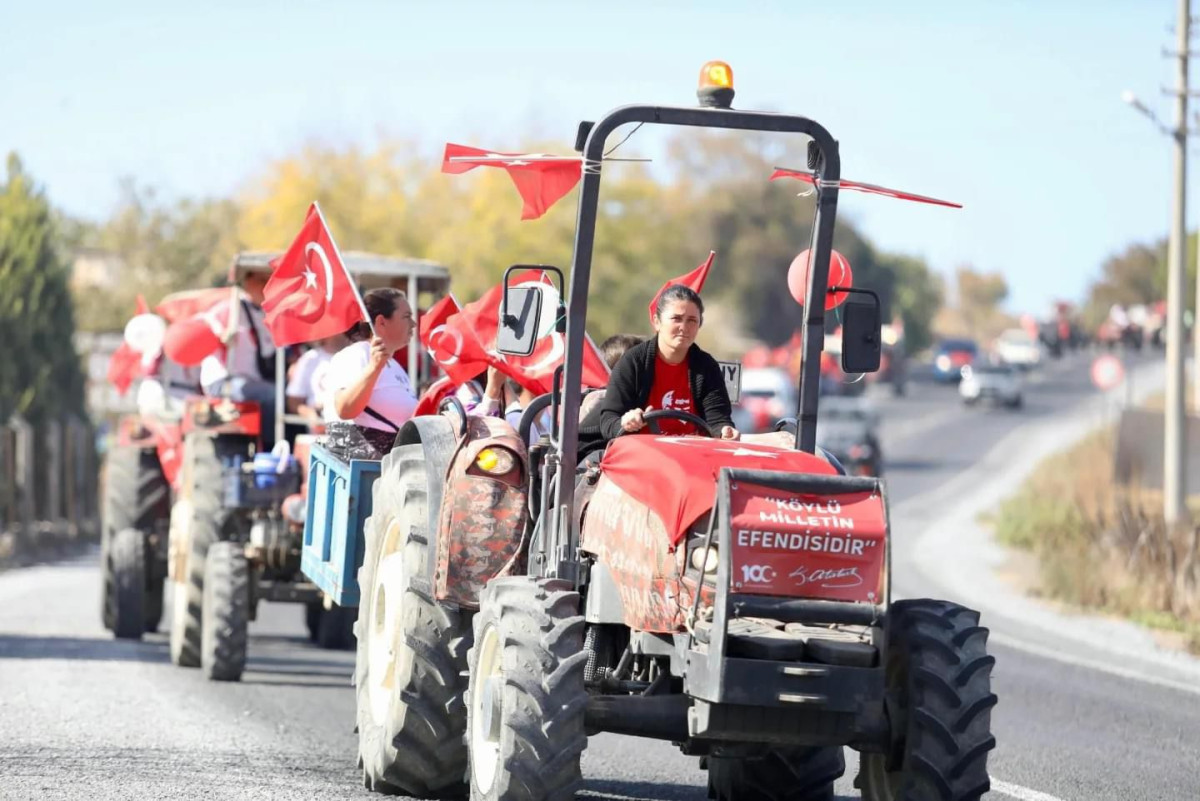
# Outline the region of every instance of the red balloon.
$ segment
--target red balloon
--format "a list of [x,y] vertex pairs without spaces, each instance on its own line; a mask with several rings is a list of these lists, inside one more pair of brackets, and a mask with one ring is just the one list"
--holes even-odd
[[[806,249],[795,257],[789,268],[788,275],[788,288],[795,301],[803,306],[808,283],[808,265],[810,258],[810,249]],[[853,287],[853,274],[850,264],[846,258],[836,250],[832,250],[827,287]],[[832,310],[843,302],[849,293],[826,291],[825,310]]]
[[183,366],[195,366],[219,347],[220,342],[208,321],[199,316],[193,316],[173,323],[167,327],[163,343],[163,352],[166,358]]

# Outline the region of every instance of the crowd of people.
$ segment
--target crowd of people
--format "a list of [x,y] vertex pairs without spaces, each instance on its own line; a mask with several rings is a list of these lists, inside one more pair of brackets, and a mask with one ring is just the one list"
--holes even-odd
[[[425,386],[418,386],[395,356],[411,342],[415,321],[410,301],[400,289],[383,288],[368,291],[361,297],[368,318],[344,333],[314,342],[301,351],[289,349],[285,390],[286,410],[362,457],[378,458],[390,451],[402,426],[413,416]],[[580,409],[580,439],[606,440],[647,430],[646,414],[654,410],[682,412],[701,418],[714,436],[730,439],[740,436],[731,421],[731,404],[716,361],[694,342],[703,321],[703,302],[698,294],[684,285],[670,285],[657,299],[651,319],[653,335],[616,334],[604,340],[599,349],[611,373],[607,388],[587,391]],[[250,272],[241,280],[236,326],[228,343],[202,360],[197,374],[177,387],[182,392],[199,388],[205,395],[259,403],[262,413],[262,431],[274,430],[276,353],[260,307],[266,274]],[[516,429],[536,393],[494,365],[456,390],[468,414],[504,418]],[[695,425],[674,415],[652,427],[668,434],[698,433]],[[550,433],[549,410],[534,420],[529,438],[533,442]]]

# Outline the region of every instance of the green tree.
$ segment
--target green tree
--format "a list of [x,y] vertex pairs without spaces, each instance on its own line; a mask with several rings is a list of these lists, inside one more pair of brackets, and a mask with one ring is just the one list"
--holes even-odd
[[75,328],[73,304],[68,287],[68,272],[56,242],[57,232],[48,201],[22,166],[15,152],[8,156],[6,178],[0,186],[0,338],[7,354],[0,361],[0,422],[16,412],[36,421],[69,413],[80,414],[83,409],[83,372],[72,341]]
[[184,199],[171,203],[161,202],[152,188],[137,185],[131,178],[121,184],[121,199],[113,216],[101,225],[75,234],[76,243],[94,246],[113,254],[123,267],[117,286],[110,289],[86,287],[87,303],[77,303],[81,330],[102,331],[120,330],[132,312],[135,297],[141,293],[151,305],[170,292],[212,286],[219,283],[225,276],[232,258],[239,248],[237,237],[239,210],[235,202],[224,199]]

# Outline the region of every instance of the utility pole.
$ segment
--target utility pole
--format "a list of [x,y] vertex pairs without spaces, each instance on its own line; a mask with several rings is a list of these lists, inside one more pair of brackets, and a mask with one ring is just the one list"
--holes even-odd
[[1185,265],[1187,249],[1185,220],[1186,208],[1186,166],[1189,32],[1190,26],[1190,0],[1179,0],[1178,37],[1177,51],[1178,71],[1175,99],[1175,126],[1171,133],[1174,153],[1174,191],[1168,260],[1166,378],[1164,470],[1164,517],[1168,526],[1174,526],[1184,521],[1186,514],[1185,436],[1184,393],[1184,340],[1183,319],[1185,303],[1186,275]]

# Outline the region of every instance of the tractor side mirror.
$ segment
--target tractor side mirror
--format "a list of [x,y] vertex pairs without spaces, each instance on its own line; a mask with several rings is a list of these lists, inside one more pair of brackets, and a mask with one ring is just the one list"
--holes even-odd
[[880,307],[877,296],[868,292],[855,292],[847,298],[842,308],[842,352],[841,365],[844,373],[863,373],[879,371],[882,340]]
[[543,293],[534,286],[522,286],[510,287],[505,285],[497,336],[497,349],[501,354],[517,356],[529,356],[534,350],[541,319]]

